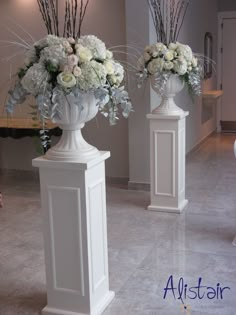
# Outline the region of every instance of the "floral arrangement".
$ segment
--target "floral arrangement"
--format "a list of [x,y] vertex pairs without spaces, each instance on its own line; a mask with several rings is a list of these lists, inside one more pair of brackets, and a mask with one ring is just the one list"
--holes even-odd
[[154,84],[157,89],[162,95],[167,81],[171,75],[178,75],[188,86],[191,94],[199,95],[201,92],[201,82],[203,75],[202,56],[198,55],[194,55],[190,47],[186,45],[179,43],[178,39],[190,1],[191,0],[147,0],[155,28],[157,39],[157,43],[146,47],[142,56],[138,61],[138,86],[140,87],[148,76],[154,77]]
[[[15,106],[24,102],[29,95],[35,96],[36,104],[31,106],[34,110],[31,114],[34,121],[39,118],[42,123],[42,129],[40,133],[41,144],[45,153],[50,147],[50,139],[47,128],[47,120],[57,121],[62,118],[64,102],[73,99],[74,104],[83,110],[82,102],[86,93],[93,93],[97,101],[97,105],[101,113],[109,119],[111,125],[115,124],[119,118],[119,106],[123,115],[126,119],[132,110],[132,106],[127,92],[126,92],[122,83],[124,77],[125,71],[121,63],[117,61],[113,58],[113,52],[107,49],[104,43],[95,36],[91,35],[82,36],[82,26],[90,0],[66,0],[63,2],[59,0],[37,0],[38,7],[48,35],[38,41],[34,40],[33,36],[20,25],[12,21],[29,39],[23,38],[14,31],[8,28],[12,35],[14,35],[16,40],[12,41],[6,40],[0,41],[8,45],[13,45],[18,47],[20,51],[16,54],[10,57],[9,60],[14,58],[20,54],[24,53],[24,64],[21,69],[17,72],[17,78],[13,88],[9,91],[9,97],[7,101],[6,108],[9,113],[13,112]],[[64,7],[64,24],[62,28],[60,25],[60,9]]]
[[179,76],[182,80],[186,82],[189,88],[192,93],[197,95],[201,93],[201,85],[200,83],[202,75],[202,68],[199,62],[198,58],[195,57],[190,47],[177,42],[178,43],[171,43],[167,46],[162,43],[157,43],[146,47],[143,56],[139,60],[138,64],[139,68],[139,77],[140,81],[144,80],[147,76],[155,76],[155,87],[157,87],[161,94],[170,75],[174,74]]
[[41,118],[52,119],[57,115],[60,115],[60,109],[63,105],[63,98],[57,97],[60,93],[64,93],[65,96],[71,93],[78,97],[78,107],[81,95],[90,91],[94,93],[100,110],[105,116],[108,116],[111,124],[115,124],[118,118],[118,105],[121,105],[123,116],[127,118],[132,108],[128,95],[121,84],[124,78],[124,69],[122,65],[114,60],[112,52],[106,49],[105,44],[99,39],[93,35],[83,36],[77,39],[58,37],[53,35],[49,35],[34,44],[31,48],[26,51],[24,66],[19,70],[17,83],[12,91],[10,91],[10,97],[7,104],[7,108],[8,112],[12,112],[15,105],[23,102],[28,95],[32,95],[35,97],[39,113]]

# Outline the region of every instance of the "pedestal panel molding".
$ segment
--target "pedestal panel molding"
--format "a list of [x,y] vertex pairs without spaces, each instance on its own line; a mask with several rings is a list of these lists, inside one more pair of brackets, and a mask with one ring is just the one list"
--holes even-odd
[[[176,189],[175,184],[175,146],[176,148],[175,139],[175,131],[167,130],[155,130],[154,133],[154,150],[155,162],[154,173],[155,191],[155,195],[158,196],[164,196],[175,197],[175,193]],[[161,140],[159,144],[158,141],[158,136],[161,135],[163,136],[166,135],[171,136],[171,141],[172,147],[171,152],[172,150],[172,164],[171,183],[170,192],[161,192],[158,187],[158,181],[160,180],[161,176],[159,176],[158,169],[158,165],[160,153],[158,151],[162,149],[163,148],[163,144]]]
[[[48,185],[49,214],[50,237],[51,243],[52,274],[53,278],[53,289],[62,292],[69,293],[73,293],[81,296],[85,296],[84,287],[84,281],[83,254],[82,233],[81,214],[81,210],[80,189],[71,187],[61,187],[50,185]],[[69,194],[74,195],[74,201],[75,203],[73,208],[70,208],[66,214],[68,217],[74,215],[73,224],[77,224],[77,227],[72,231],[77,231],[77,235],[75,235],[72,241],[74,241],[74,251],[78,250],[77,251],[77,258],[77,262],[78,263],[74,262],[78,267],[80,271],[78,279],[74,274],[71,278],[75,280],[77,278],[77,288],[69,288],[69,284],[65,287],[60,286],[59,282],[62,281],[58,277],[63,275],[66,272],[70,273],[72,271],[66,268],[66,260],[63,270],[63,274],[58,270],[57,272],[57,264],[61,264],[61,260],[56,260],[57,255],[56,250],[55,240],[58,236],[58,234],[56,238],[55,231],[56,223],[54,217],[54,212],[59,211],[59,207],[54,207],[53,202],[57,199],[57,195],[55,199],[52,195],[59,193],[60,197],[64,192],[67,196]],[[64,255],[63,259],[66,259],[66,255]],[[64,198],[59,200],[66,199],[66,195]],[[71,242],[68,246],[72,246]],[[70,206],[68,203],[68,207]],[[65,278],[63,281],[65,282]],[[67,258],[70,259],[70,257]]]
[[186,206],[188,202],[185,198],[185,155],[186,151],[185,142],[186,118],[189,113],[184,111],[182,115],[160,115],[150,114],[146,116],[150,121],[150,165],[151,203],[148,207],[148,210],[164,212],[180,213]]

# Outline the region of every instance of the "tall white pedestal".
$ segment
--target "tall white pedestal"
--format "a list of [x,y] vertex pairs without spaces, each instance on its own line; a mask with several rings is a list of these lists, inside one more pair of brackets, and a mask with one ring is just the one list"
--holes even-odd
[[184,111],[182,114],[169,116],[169,115],[148,114],[147,117],[150,122],[150,173],[151,195],[151,203],[147,210],[179,213],[184,209],[188,202],[185,198],[185,177],[186,145],[186,137],[185,132],[186,118],[189,113]]
[[51,161],[41,157],[33,160],[33,165],[39,168],[40,176],[45,252],[46,273],[48,305],[41,312],[45,315],[80,315],[85,314],[96,315],[101,314],[114,297],[114,293],[109,290],[107,239],[105,176],[105,160],[110,156],[110,152],[101,152],[100,156],[88,162],[65,162]]

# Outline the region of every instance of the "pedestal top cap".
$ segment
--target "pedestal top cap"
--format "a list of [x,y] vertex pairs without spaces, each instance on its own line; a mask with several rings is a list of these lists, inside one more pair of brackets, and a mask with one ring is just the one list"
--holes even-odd
[[104,161],[110,157],[110,152],[108,151],[100,151],[100,155],[90,160],[79,160],[68,162],[60,161],[56,161],[47,159],[43,156],[33,159],[32,164],[33,166],[41,168],[48,168],[52,169],[53,168],[57,169],[78,170],[85,170],[89,169],[103,161]]
[[179,120],[184,118],[188,116],[189,114],[189,112],[185,111],[183,113],[175,115],[171,115],[155,114],[147,114],[147,119],[154,120]]

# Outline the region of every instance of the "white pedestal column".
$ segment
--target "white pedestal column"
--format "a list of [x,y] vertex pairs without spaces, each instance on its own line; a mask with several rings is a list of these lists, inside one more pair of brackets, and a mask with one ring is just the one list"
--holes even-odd
[[51,161],[41,157],[33,160],[33,165],[39,167],[40,173],[41,195],[42,202],[44,237],[48,305],[41,312],[45,315],[80,315],[85,314],[96,315],[101,314],[114,297],[114,293],[109,290],[107,239],[105,175],[105,160],[110,156],[110,152],[101,152],[100,156],[88,162],[67,162]]
[[186,118],[189,113],[184,111],[181,115],[164,115],[150,114],[146,116],[150,121],[150,163],[151,197],[151,203],[147,210],[151,210],[165,212],[174,212],[179,213],[184,209],[188,202],[185,198],[185,183],[186,137],[185,132]]

